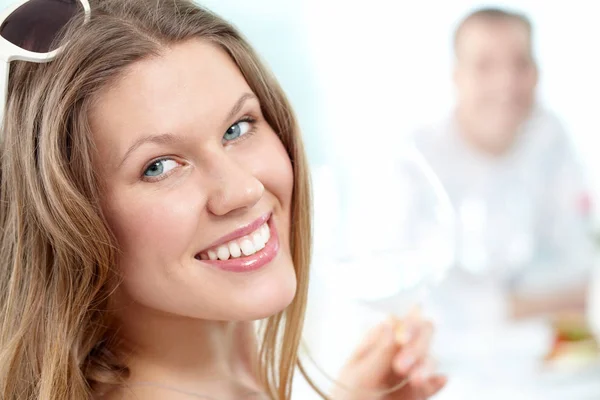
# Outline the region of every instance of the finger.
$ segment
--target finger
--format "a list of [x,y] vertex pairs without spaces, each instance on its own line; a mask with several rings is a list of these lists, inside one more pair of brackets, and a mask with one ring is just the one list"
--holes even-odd
[[409,343],[415,335],[422,321],[421,312],[419,307],[415,307],[400,320],[396,320],[396,338],[397,342],[401,345],[405,345]]
[[369,351],[372,348],[379,342],[384,334],[387,327],[387,320],[386,322],[378,324],[369,331],[363,340],[358,346],[350,358],[351,361],[357,361],[363,358]]
[[415,386],[418,387],[424,386],[428,381],[429,378],[433,376],[435,371],[437,367],[437,363],[433,359],[429,358],[428,359],[418,364],[411,373],[410,378],[411,383]]
[[415,334],[411,341],[405,346],[406,349],[414,353],[417,358],[422,358],[426,357],[429,353],[430,347],[434,332],[434,327],[432,323],[428,321],[423,321],[415,332]]
[[433,334],[433,325],[429,322],[423,322],[419,331],[412,341],[403,347],[395,357],[393,363],[393,368],[396,373],[400,375],[407,375],[416,364],[421,362],[428,357],[430,344]]
[[427,378],[425,382],[421,386],[421,391],[426,398],[430,397],[438,393],[446,385],[447,381],[447,377],[442,375],[434,375],[428,378]]
[[360,361],[358,369],[363,373],[368,374],[373,377],[378,376],[382,377],[389,375],[392,367],[392,362],[394,357],[398,350],[393,327],[389,324],[385,324],[380,339],[369,349],[365,352],[363,357]]
[[417,359],[413,352],[402,349],[394,358],[392,364],[392,368],[395,374],[400,377],[404,377],[409,375],[419,364],[419,359]]

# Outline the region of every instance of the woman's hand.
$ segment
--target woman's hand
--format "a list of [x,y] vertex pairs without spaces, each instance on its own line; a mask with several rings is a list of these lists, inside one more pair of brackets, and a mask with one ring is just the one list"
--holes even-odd
[[[433,327],[431,323],[422,319],[416,310],[403,320],[391,319],[376,327],[354,353],[343,369],[339,379],[341,385],[335,388],[333,395],[333,400],[421,400],[429,398],[438,392],[446,384],[446,377],[434,373],[435,366],[429,356],[429,348],[433,332]],[[392,393],[382,394],[382,392],[404,382],[403,387]],[[351,392],[343,387],[352,388]]]

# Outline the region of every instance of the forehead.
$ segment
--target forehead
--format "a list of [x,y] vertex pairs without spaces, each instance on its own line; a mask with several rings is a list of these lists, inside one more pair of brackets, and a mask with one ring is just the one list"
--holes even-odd
[[222,120],[242,93],[252,92],[237,66],[225,51],[216,45],[200,40],[192,40],[165,49],[160,55],[149,58],[131,65],[124,76],[117,82],[98,96],[91,111],[92,128],[104,134],[130,131],[145,134],[157,132],[163,133],[167,132],[172,133],[201,125],[207,128],[212,128],[217,124],[222,124]]
[[517,20],[509,19],[490,20],[488,19],[479,19],[468,22],[463,28],[459,36],[457,43],[457,56],[460,58],[466,58],[491,55],[497,55],[521,53],[531,53],[530,44],[531,40],[529,28],[522,22]]

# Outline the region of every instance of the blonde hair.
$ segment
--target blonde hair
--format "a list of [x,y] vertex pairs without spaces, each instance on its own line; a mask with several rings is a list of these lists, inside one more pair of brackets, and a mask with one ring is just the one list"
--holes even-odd
[[108,310],[108,298],[117,285],[115,272],[117,244],[108,228],[98,201],[100,187],[91,165],[93,149],[88,121],[90,107],[99,91],[118,80],[128,66],[145,58],[158,55],[164,47],[193,38],[209,41],[223,48],[235,62],[259,100],[266,120],[278,134],[288,153],[294,167],[294,190],[292,204],[291,249],[298,285],[296,297],[286,310],[269,318],[259,343],[259,378],[269,394],[276,399],[289,399],[305,311],[311,246],[311,215],[309,178],[303,145],[295,118],[285,94],[250,46],[234,27],[214,14],[186,0],[98,0],[92,4],[91,20],[83,27],[71,26],[65,35],[66,48],[53,62],[46,64],[15,62],[11,65],[8,100],[0,146],[1,156],[0,216],[1,226],[0,257],[0,398],[5,399],[56,399],[79,400],[91,397],[95,384],[117,382],[127,376],[127,369],[111,351],[111,316]]

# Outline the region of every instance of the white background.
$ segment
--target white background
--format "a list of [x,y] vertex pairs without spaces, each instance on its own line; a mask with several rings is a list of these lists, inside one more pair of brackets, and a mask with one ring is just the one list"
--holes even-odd
[[600,142],[600,24],[597,16],[600,5],[590,0],[552,1],[533,0],[505,1],[487,3],[465,0],[442,1],[438,0],[405,1],[375,0],[360,2],[333,0],[212,0],[203,2],[237,24],[265,57],[280,78],[296,107],[305,131],[312,159],[316,164],[336,151],[352,153],[368,159],[394,147],[402,136],[411,133],[417,126],[440,119],[451,110],[454,95],[451,75],[453,58],[451,50],[452,35],[458,21],[474,7],[489,5],[510,7],[528,14],[534,23],[535,49],[541,72],[539,101],[557,113],[571,135],[585,165],[597,199],[600,199],[600,157],[596,156]]
[[[541,70],[539,100],[557,113],[571,134],[600,200],[600,159],[597,155],[600,129],[600,42],[599,3],[589,0],[515,0],[484,3],[470,0],[424,0],[414,1],[372,0],[366,1],[316,0],[207,0],[200,2],[232,21],[246,34],[278,76],[296,108],[306,136],[309,152],[313,163],[318,164],[333,154],[332,150],[356,153],[365,158],[374,157],[420,125],[439,119],[450,111],[453,100],[451,39],[456,23],[474,7],[488,5],[513,7],[528,14],[534,22],[536,52]],[[11,4],[10,0],[0,0],[0,6]]]

